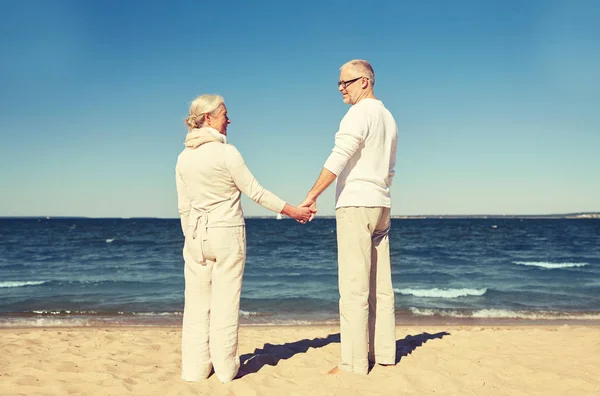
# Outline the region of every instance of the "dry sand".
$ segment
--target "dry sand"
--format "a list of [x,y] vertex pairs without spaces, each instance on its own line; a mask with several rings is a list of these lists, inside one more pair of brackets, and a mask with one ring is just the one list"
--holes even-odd
[[339,332],[335,326],[285,327],[242,327],[240,332],[243,377],[222,385],[214,375],[204,382],[188,383],[180,380],[180,329],[170,327],[54,328],[0,329],[0,395],[301,395],[572,395],[577,396],[600,395],[600,327],[567,325],[523,326],[398,326],[397,331],[397,365],[391,367],[375,366],[367,377],[345,373],[327,374],[339,361]]

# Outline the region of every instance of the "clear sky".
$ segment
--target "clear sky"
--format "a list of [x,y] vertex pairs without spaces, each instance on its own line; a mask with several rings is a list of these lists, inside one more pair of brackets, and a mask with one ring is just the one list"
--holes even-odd
[[[187,131],[182,122],[195,95],[214,92],[224,96],[232,122],[228,131],[228,141],[239,149],[260,184],[294,205],[300,202],[314,182],[333,145],[334,134],[347,108],[336,88],[340,65],[353,58],[369,59],[376,72],[375,93],[393,113],[399,126],[397,174],[392,189],[394,215],[439,214],[541,214],[600,210],[600,1],[585,1],[491,1],[271,1],[34,1],[0,0],[0,216],[177,217],[174,165]],[[319,200],[320,215],[334,214],[333,185]],[[273,214],[247,199],[243,203],[246,216]]]

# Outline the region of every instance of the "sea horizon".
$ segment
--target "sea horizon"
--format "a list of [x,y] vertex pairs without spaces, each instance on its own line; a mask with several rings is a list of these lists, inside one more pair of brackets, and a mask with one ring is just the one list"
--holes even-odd
[[[394,219],[425,219],[429,218],[448,219],[474,219],[497,218],[549,218],[553,219],[568,218],[600,218],[600,211],[584,211],[580,212],[552,213],[516,214],[499,214],[491,213],[469,214],[427,214],[405,215],[399,214],[390,216]],[[174,220],[179,220],[179,217],[141,216],[84,216],[58,215],[60,216],[52,215],[12,215],[8,216],[0,216],[0,219],[151,219]],[[274,219],[278,216],[274,214],[272,215],[245,215],[244,219]],[[335,215],[320,215],[316,214],[315,218],[330,219],[335,218]],[[283,219],[292,220],[288,217],[283,217]]]

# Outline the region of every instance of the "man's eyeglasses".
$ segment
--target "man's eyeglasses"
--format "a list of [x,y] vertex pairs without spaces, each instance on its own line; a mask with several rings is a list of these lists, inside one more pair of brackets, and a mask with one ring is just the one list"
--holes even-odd
[[354,82],[364,77],[361,76],[350,80],[342,81],[338,81],[338,88],[341,87],[344,89],[348,88],[346,87],[348,86]]

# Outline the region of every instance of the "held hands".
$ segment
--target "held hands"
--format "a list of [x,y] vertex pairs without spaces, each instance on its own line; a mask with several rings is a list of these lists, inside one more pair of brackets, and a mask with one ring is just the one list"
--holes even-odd
[[311,210],[311,214],[309,218],[308,219],[309,222],[313,220],[317,211],[316,200],[316,199],[311,198],[307,197],[298,207],[299,208],[308,208]]
[[304,224],[308,221],[312,220],[312,218],[316,212],[316,208],[313,209],[308,207],[297,207],[290,205],[286,203],[281,213],[287,216],[291,217],[295,219],[300,223]]
[[298,207],[295,207],[286,203],[281,213],[287,216],[291,217],[295,219],[300,223],[304,224],[308,221],[312,221],[317,211],[316,204],[316,200],[309,200],[305,199]]
[[314,213],[316,213],[316,209],[317,208],[313,209],[309,207],[297,207],[293,216],[296,220],[302,224],[304,224],[308,221],[311,221],[314,216]]

